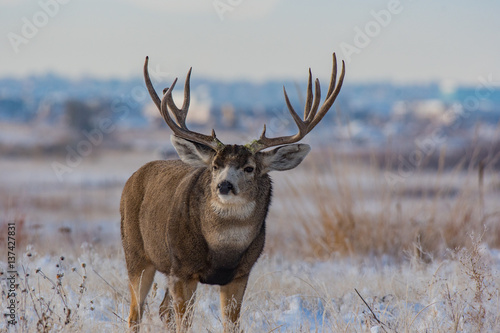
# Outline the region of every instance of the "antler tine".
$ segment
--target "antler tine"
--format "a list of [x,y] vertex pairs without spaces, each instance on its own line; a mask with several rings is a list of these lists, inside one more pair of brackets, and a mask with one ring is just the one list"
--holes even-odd
[[168,93],[169,95],[171,91],[175,85],[177,81],[177,77],[170,87],[164,89],[164,94],[162,99],[161,100],[160,108],[159,109],[160,113],[169,127],[175,132],[174,128],[180,128],[179,125],[174,122],[170,116],[168,111],[167,104],[167,99],[166,97]]
[[304,119],[308,119],[307,118],[311,110],[312,102],[313,102],[312,89],[312,75],[311,68],[309,68],[309,72],[307,90],[306,101],[304,109]]
[[186,112],[186,114],[190,104],[190,78],[191,76],[192,68],[191,66],[186,76],[184,91],[184,99],[182,107],[182,110]]
[[[178,79],[176,78],[170,87],[165,91],[162,100],[158,97],[150,79],[148,71],[148,57],[146,57],[144,68],[144,75],[147,87],[152,99],[157,106],[164,119],[175,135],[182,138],[205,145],[217,151],[223,149],[224,144],[217,139],[215,132],[212,128],[212,135],[210,136],[205,135],[195,132],[190,131],[186,126],[185,121],[189,107],[190,91],[189,83],[191,71],[191,68],[189,71],[186,80],[184,94],[184,102],[181,110],[178,109],[172,99],[172,92]],[[169,106],[177,119],[177,124],[170,116],[168,108]]]
[[156,92],[154,88],[149,75],[148,68],[149,57],[147,55],[145,61],[144,65],[144,69],[143,69],[146,86],[151,97],[156,106],[157,106],[159,110],[161,106],[161,101]]
[[286,103],[289,111],[296,124],[299,129],[299,131],[302,131],[304,128],[304,122],[303,122],[295,111],[289,100],[285,87],[283,87],[283,90],[285,98]]
[[[182,128],[186,127],[185,123],[190,103],[190,79],[192,68],[191,67],[188,72],[185,83],[184,92],[184,99],[183,104],[181,109],[178,108],[173,100],[174,99],[170,96],[167,101],[168,106],[172,111],[178,123]],[[173,85],[174,87],[177,80],[177,78]],[[172,88],[173,91],[173,86]]]
[[251,143],[249,147],[255,152],[274,146],[294,143],[299,141],[304,137],[321,121],[333,104],[341,89],[345,75],[345,64],[342,60],[342,68],[340,77],[338,83],[336,82],[337,66],[336,56],[333,52],[333,65],[330,83],[326,98],[318,112],[321,95],[320,84],[318,79],[315,80],[315,94],[313,102],[312,89],[312,75],[309,69],[309,74],[307,90],[307,96],[303,120],[298,116],[290,102],[285,88],[283,88],[285,101],[290,113],[298,128],[299,132],[295,135],[272,138],[267,138],[265,134],[266,132],[266,127],[264,124],[264,129],[259,139]]
[[[317,115],[315,116],[310,125],[311,129],[315,127],[322,119],[326,114],[333,104],[337,97],[340,92],[344,79],[345,75],[345,64],[342,59],[342,68],[340,76],[337,84],[333,81],[330,82],[330,89],[328,90],[333,90],[326,98]],[[334,57],[334,64],[333,66],[336,70],[337,66],[335,55]],[[332,79],[336,79],[336,75],[332,75]],[[332,88],[335,87],[335,89]]]
[[319,106],[321,95],[320,83],[318,79],[316,79],[315,82],[315,97],[314,102],[312,106],[311,112],[309,113],[308,117],[304,119],[305,121],[310,122],[315,117]]
[[327,94],[327,98],[331,94],[335,86],[336,81],[337,69],[337,61],[335,51],[332,56],[333,58],[333,65],[330,82],[329,87]]
[[167,105],[172,98],[171,95],[177,79],[176,79],[172,85],[167,91],[163,97],[161,103],[161,107],[160,111],[168,126],[169,126],[176,136],[192,141],[203,144],[217,151],[221,150],[224,146],[216,137],[214,129],[212,129],[212,135],[210,136],[205,135],[195,132],[191,131],[187,128],[185,124],[178,124],[173,121],[169,114],[168,110]]
[[264,124],[263,130],[259,139],[250,144],[250,148],[255,152],[259,151],[268,147],[290,143],[296,142],[302,139],[307,133],[307,124],[303,121],[300,118],[293,108],[289,100],[285,87],[283,87],[284,94],[286,103],[290,113],[296,124],[300,132],[292,136],[283,137],[275,138],[266,138],[266,125]]

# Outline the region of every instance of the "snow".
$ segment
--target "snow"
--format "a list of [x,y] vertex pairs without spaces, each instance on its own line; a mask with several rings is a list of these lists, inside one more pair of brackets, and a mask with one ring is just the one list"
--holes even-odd
[[[379,260],[369,260],[359,261],[348,259],[318,262],[295,261],[276,256],[264,256],[259,260],[251,274],[242,311],[242,325],[250,332],[308,332],[359,331],[381,332],[395,330],[424,331],[434,326],[445,330],[453,325],[452,313],[460,317],[459,324],[465,332],[475,327],[473,311],[480,304],[484,309],[484,331],[491,331],[498,318],[499,297],[485,297],[487,292],[498,293],[500,261],[500,250],[491,250],[480,244],[479,251],[485,262],[493,263],[484,276],[487,288],[479,302],[475,299],[474,286],[475,281],[470,279],[458,260],[449,260],[423,265],[383,263]],[[50,314],[54,320],[53,327],[63,330],[72,329],[88,332],[98,329],[112,332],[125,330],[129,296],[123,252],[118,248],[108,247],[99,248],[87,243],[82,245],[80,255],[67,255],[61,260],[62,253],[48,254],[39,254],[35,246],[29,246],[19,253],[18,270],[18,314],[26,316],[25,324],[29,332],[33,331],[39,318],[34,309],[34,304],[41,312],[41,304],[46,301],[51,309]],[[217,286],[199,285],[192,330],[216,332],[222,330]],[[161,327],[157,312],[165,291],[165,277],[157,273],[158,290],[148,296],[144,326],[152,329]],[[60,273],[65,302],[53,288],[57,281],[56,275]],[[71,323],[64,326],[64,313],[65,303],[72,311]],[[2,271],[6,273],[6,262],[2,261],[0,265]],[[0,326],[3,331],[7,328],[6,321],[1,321]],[[5,291],[2,295],[2,304],[6,304]],[[6,287],[5,278],[1,284],[3,292]],[[31,290],[27,294],[23,289]],[[359,290],[361,297],[354,290]],[[371,311],[377,315],[376,320]]]

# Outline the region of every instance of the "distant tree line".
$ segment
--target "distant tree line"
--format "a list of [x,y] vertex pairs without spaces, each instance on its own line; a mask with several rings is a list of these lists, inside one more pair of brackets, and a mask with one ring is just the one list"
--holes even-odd
[[92,131],[98,124],[99,120],[111,116],[109,103],[103,102],[90,102],[74,99],[70,99],[65,102],[64,111],[65,120],[66,124],[80,135],[84,132]]

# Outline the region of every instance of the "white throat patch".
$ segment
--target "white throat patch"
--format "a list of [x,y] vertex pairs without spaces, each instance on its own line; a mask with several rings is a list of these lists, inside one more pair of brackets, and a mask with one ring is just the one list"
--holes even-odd
[[220,202],[217,200],[212,200],[211,205],[214,212],[218,215],[223,218],[233,218],[242,220],[249,217],[253,214],[256,205],[255,201],[247,202],[248,201],[225,202],[227,203]]
[[216,229],[204,236],[210,247],[215,250],[227,249],[228,247],[234,250],[238,250],[247,248],[255,238],[257,233],[256,227],[252,225],[242,225],[238,226],[232,225],[234,226],[228,226]]

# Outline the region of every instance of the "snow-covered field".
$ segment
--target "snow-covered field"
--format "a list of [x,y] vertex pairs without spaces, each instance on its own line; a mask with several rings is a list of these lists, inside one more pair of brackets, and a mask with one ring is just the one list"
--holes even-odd
[[[373,258],[357,261],[346,259],[310,262],[287,260],[279,256],[265,256],[259,260],[251,275],[242,310],[242,327],[249,332],[497,332],[500,324],[499,310],[500,306],[499,283],[500,252],[483,248],[478,243],[478,247],[460,252],[455,259],[423,264],[416,261],[396,264]],[[38,253],[35,245],[19,251],[17,302],[17,325],[7,330],[14,332],[56,331],[71,332],[126,332],[129,295],[122,251],[108,247],[98,248],[84,242],[81,247],[81,255],[76,257]],[[218,287],[200,285],[197,294],[192,332],[221,332]],[[158,309],[164,294],[165,278],[157,274],[154,285],[148,297],[144,321],[141,327],[142,332],[159,332],[163,327],[158,315]],[[6,283],[5,279],[2,283],[2,305],[8,304],[5,293]],[[7,326],[5,318],[0,327],[3,332]]]
[[[312,153],[301,166],[289,172],[274,174],[275,194],[268,220],[267,241],[264,253],[253,269],[243,304],[241,326],[246,332],[498,332],[500,328],[500,212],[499,207],[500,179],[497,171],[486,169],[482,185],[478,187],[477,170],[457,169],[436,172],[417,170],[405,174],[396,188],[391,187],[386,176],[388,171],[354,159],[340,159],[333,153]],[[159,158],[157,149],[144,148],[125,151],[97,150],[84,159],[60,180],[52,167],[54,162],[65,163],[65,156],[44,156],[5,158],[0,159],[0,257],[2,313],[9,314],[11,281],[15,284],[15,326],[9,326],[10,315],[0,320],[0,332],[125,332],[130,297],[123,253],[120,243],[118,206],[122,187],[127,178],[144,163]],[[199,285],[191,332],[221,332],[218,287]],[[164,327],[158,316],[158,309],[165,291],[166,279],[158,273],[148,298],[141,332],[159,332]],[[7,222],[16,224],[15,264],[11,269],[8,263]],[[18,272],[13,279],[10,271]]]

